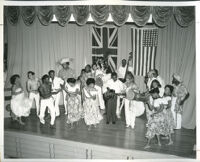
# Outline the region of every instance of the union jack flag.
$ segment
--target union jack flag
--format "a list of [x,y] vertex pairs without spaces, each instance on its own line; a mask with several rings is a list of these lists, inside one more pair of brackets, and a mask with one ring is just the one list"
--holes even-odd
[[93,26],[92,29],[92,62],[94,63],[99,58],[103,58],[108,60],[108,63],[112,71],[116,71],[117,67],[117,58],[118,40],[118,29],[115,27],[99,27]]

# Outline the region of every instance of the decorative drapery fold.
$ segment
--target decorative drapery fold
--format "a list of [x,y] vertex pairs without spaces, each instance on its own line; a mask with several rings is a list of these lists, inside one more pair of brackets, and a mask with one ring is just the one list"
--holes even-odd
[[103,25],[105,23],[109,16],[109,6],[107,5],[98,5],[96,6],[90,6],[90,12],[92,17],[96,24],[101,25]]
[[41,6],[39,7],[38,8],[38,17],[40,21],[44,26],[45,24],[45,26],[50,24],[53,18],[53,7],[51,6]]
[[5,8],[6,12],[5,11],[8,20],[12,25],[16,25],[18,22],[20,12],[19,7],[15,6],[10,6]]
[[71,13],[70,6],[55,6],[54,10],[55,16],[58,22],[61,26],[65,26],[66,23],[68,23],[71,16]]
[[101,25],[105,24],[110,13],[114,22],[117,26],[121,26],[125,24],[130,13],[133,20],[137,26],[142,27],[146,25],[151,15],[153,19],[153,23],[157,24],[160,27],[164,27],[168,25],[171,20],[173,16],[177,23],[182,27],[186,27],[190,25],[194,21],[195,17],[194,7],[187,6],[185,7],[173,7],[157,6],[153,7],[149,6],[124,6],[116,5],[112,6],[106,5],[95,5],[91,6],[85,5],[80,6],[42,6],[36,7],[28,6],[24,7],[14,6],[9,6],[5,7],[5,15],[8,21],[13,25],[17,24],[19,19],[21,15],[26,25],[29,26],[34,23],[36,15],[40,21],[43,25],[48,25],[51,23],[54,13],[58,22],[61,26],[65,26],[65,24],[69,22],[72,13],[77,24],[82,25],[86,24],[90,14],[96,24]]
[[167,26],[169,21],[171,20],[173,13],[173,7],[165,7],[155,6],[157,7],[153,7],[152,10],[152,15],[153,19],[158,26],[163,27]]
[[34,22],[36,15],[36,10],[34,6],[25,6],[21,7],[21,13],[24,23],[28,26],[32,25]]
[[180,26],[185,27],[189,26],[193,21],[195,16],[194,16],[195,14],[194,7],[176,7],[174,10],[174,15],[177,22]]
[[148,22],[151,12],[151,7],[147,6],[131,6],[131,11],[130,9],[131,15],[133,20],[135,21],[136,25],[141,26],[147,25],[145,24]]
[[86,23],[89,16],[89,6],[73,6],[73,13],[74,19],[75,19],[77,24],[80,25],[84,25]]
[[129,14],[130,7],[128,6],[111,6],[110,10],[111,14],[113,20],[116,25],[121,26],[125,24],[128,18]]

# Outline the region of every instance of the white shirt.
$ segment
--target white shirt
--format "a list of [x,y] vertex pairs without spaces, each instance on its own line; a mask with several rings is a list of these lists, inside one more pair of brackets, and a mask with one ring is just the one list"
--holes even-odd
[[104,94],[107,90],[107,88],[115,90],[115,93],[120,93],[124,91],[125,91],[126,87],[124,83],[123,84],[120,80],[116,80],[114,83],[113,79],[110,79],[110,81],[109,79],[105,85],[105,89],[104,87],[103,92]]
[[99,75],[104,75],[103,71],[98,69],[97,69],[95,73],[95,77]]
[[127,67],[127,66],[124,67],[120,66],[117,73],[118,74],[118,78],[124,78],[125,76],[126,71]]
[[71,86],[66,82],[65,86],[69,92],[76,92],[78,89],[80,92],[80,84],[78,84],[76,83],[74,87]]
[[52,83],[52,79],[50,77],[50,81],[52,84],[52,89],[53,91],[57,91],[57,90],[61,89],[60,83],[61,85],[64,84],[64,80],[62,80],[62,79],[58,77],[54,77],[53,82]]
[[160,82],[161,86],[161,87],[165,87],[165,83],[163,79],[159,76],[158,75],[156,79]]

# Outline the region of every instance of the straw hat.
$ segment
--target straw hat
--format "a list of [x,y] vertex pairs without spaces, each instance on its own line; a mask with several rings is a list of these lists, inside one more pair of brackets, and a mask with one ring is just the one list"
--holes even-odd
[[70,62],[70,59],[66,57],[67,58],[62,58],[60,61],[60,63],[61,65],[65,63]]
[[182,80],[180,76],[176,74],[173,74],[173,78],[180,82],[182,82]]

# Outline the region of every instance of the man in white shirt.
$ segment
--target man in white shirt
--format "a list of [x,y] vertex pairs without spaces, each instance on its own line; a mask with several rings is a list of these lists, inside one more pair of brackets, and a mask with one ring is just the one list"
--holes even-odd
[[60,115],[59,105],[60,97],[61,93],[59,92],[57,91],[61,91],[61,85],[65,84],[64,83],[64,82],[65,81],[60,78],[55,76],[55,72],[54,70],[50,70],[48,74],[49,74],[50,79],[49,80],[52,86],[52,92],[58,92],[58,93],[52,95],[53,99],[54,99],[54,103],[55,109],[56,117]]
[[38,89],[40,85],[39,79],[35,77],[35,73],[31,71],[30,70],[27,74],[28,76],[27,85],[27,89],[29,97],[32,101],[35,101],[36,109],[36,113],[38,117],[39,115],[39,113],[40,109],[39,111],[40,106],[39,104],[40,100],[40,96],[38,90]]
[[[70,66],[70,59],[68,58],[62,58],[60,61],[60,66],[61,64],[62,68],[58,73],[58,77],[61,78],[66,82],[67,82],[67,79],[70,78],[75,78],[76,76],[75,77],[75,72]],[[67,111],[67,105],[66,107],[67,103],[66,98],[66,93],[63,89],[63,99],[65,110],[65,114],[69,113]]]
[[165,82],[164,81],[159,74],[157,69],[154,69],[153,72],[154,79],[155,78],[160,82],[161,86],[161,87],[165,87]]
[[[153,80],[157,80],[160,84],[161,86],[160,91],[163,91],[165,86],[165,83],[163,79],[159,76],[158,71],[157,69],[153,69],[155,70],[150,70],[152,71],[148,72],[148,80],[147,85],[149,92],[151,89],[151,85]],[[162,97],[161,95],[160,97]]]
[[[103,94],[104,93],[107,91],[108,91],[108,89],[116,91],[115,92],[115,94],[118,94],[124,93],[126,88],[125,84],[123,83],[118,79],[117,78],[117,73],[113,72],[111,75],[111,79],[107,81],[107,83],[103,86],[105,86]],[[119,119],[120,117],[120,97],[121,99],[120,95],[118,95],[117,98],[116,114]]]
[[121,66],[119,67],[117,72],[119,80],[122,80],[120,81],[124,82],[127,66],[127,63],[125,59],[123,59],[122,62]]
[[[130,57],[128,61],[129,61],[129,64],[126,63],[128,62],[124,59],[122,61],[122,65],[119,67],[117,72],[119,80],[122,80],[120,81],[125,82],[125,76],[127,71],[131,71],[129,72],[133,73],[132,61]],[[128,70],[127,68],[127,64],[128,66]]]

